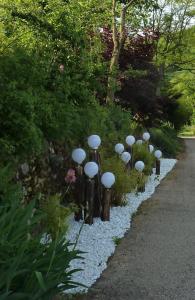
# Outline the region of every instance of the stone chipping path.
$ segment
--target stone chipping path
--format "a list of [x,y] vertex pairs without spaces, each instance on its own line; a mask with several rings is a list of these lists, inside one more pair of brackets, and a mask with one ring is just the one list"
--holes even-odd
[[144,202],[134,219],[131,229],[126,235],[117,248],[114,255],[110,260],[108,264],[108,268],[104,271],[101,277],[89,291],[87,295],[76,297],[79,300],[195,300],[195,139],[185,139],[186,153],[184,158],[178,162],[175,168],[160,185],[150,200]]

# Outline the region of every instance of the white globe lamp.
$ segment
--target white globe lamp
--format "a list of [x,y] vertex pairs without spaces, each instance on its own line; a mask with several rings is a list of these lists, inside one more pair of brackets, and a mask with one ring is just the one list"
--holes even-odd
[[115,145],[115,152],[119,154],[119,155],[122,154],[123,150],[124,152],[124,145],[120,143],[119,143]]
[[137,161],[135,164],[135,168],[138,172],[142,172],[144,170],[145,166],[144,162],[142,161]]
[[131,135],[130,135],[126,137],[126,142],[128,146],[132,146],[135,142],[135,137]]
[[154,153],[154,156],[158,159],[160,159],[162,156],[162,152],[160,150],[156,150]]
[[99,136],[97,135],[92,135],[88,137],[88,143],[89,147],[95,150],[97,150],[99,147],[101,143],[101,140]]
[[147,132],[146,131],[143,135],[143,140],[147,142],[147,140],[148,142],[150,138],[150,134]]
[[125,164],[129,164],[127,163],[131,160],[131,156],[129,152],[124,152],[121,154],[121,158]]
[[104,187],[108,189],[109,189],[113,186],[115,182],[115,178],[114,174],[110,172],[107,172],[103,174],[101,178],[101,182]]
[[95,175],[97,175],[99,168],[97,164],[98,163],[93,162],[89,162],[85,164],[84,169],[85,174],[91,179],[94,178]]
[[86,152],[81,148],[76,148],[78,149],[74,149],[72,152],[72,157],[73,161],[79,164],[80,166],[86,158]]

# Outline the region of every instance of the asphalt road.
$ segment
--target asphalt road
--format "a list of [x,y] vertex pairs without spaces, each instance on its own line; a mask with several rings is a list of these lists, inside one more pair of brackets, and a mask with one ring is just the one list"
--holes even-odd
[[108,267],[103,273],[101,277],[91,289],[87,295],[77,298],[80,300],[165,300],[195,300],[195,139],[185,139],[186,147],[186,155],[177,164],[175,168],[171,173],[160,185],[151,199],[147,201],[142,205],[134,219],[131,230],[127,233],[125,237],[117,248],[115,254],[109,261]]

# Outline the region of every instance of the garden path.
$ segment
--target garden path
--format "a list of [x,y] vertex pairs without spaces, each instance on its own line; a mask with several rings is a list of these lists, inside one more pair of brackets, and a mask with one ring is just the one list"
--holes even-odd
[[160,185],[151,199],[143,203],[134,219],[130,230],[117,248],[115,253],[108,263],[108,267],[103,273],[101,277],[89,291],[88,295],[77,298],[80,300],[184,300],[195,300],[195,139],[185,139],[186,155],[177,164],[175,168]]

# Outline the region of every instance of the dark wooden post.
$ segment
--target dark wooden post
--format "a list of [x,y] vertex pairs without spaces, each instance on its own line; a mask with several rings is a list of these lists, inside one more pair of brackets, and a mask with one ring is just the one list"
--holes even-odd
[[104,188],[102,202],[102,212],[101,217],[102,221],[109,221],[110,219],[110,205],[111,201],[112,191],[111,189]]
[[82,207],[84,206],[85,196],[85,181],[84,179],[85,177],[83,173],[83,168],[81,165],[77,165],[76,169],[76,173],[77,177],[75,185],[75,193],[76,203],[78,207],[78,211],[76,212],[75,213],[75,221],[78,221],[83,219]]
[[140,182],[138,183],[140,183],[137,191],[140,192],[145,192],[145,183],[141,183],[143,177],[143,173],[141,173],[140,176]]
[[145,185],[141,185],[138,189],[138,192],[145,192]]
[[93,224],[93,219],[94,201],[94,193],[95,183],[94,179],[87,179],[86,184],[86,202],[85,209],[84,213],[85,223],[91,225]]
[[101,212],[102,206],[101,201],[102,197],[101,180],[101,176],[100,159],[100,155],[98,151],[99,150],[91,150],[90,155],[90,160],[95,162],[97,163],[99,168],[98,173],[95,177],[95,189],[94,202],[94,206],[93,217],[101,217]]
[[126,149],[126,151],[130,153],[131,157],[131,158],[127,165],[126,164],[127,169],[126,167],[128,173],[130,174],[130,171],[133,167],[133,150],[132,146],[128,145]]
[[160,175],[160,160],[158,159],[156,159],[156,175]]

